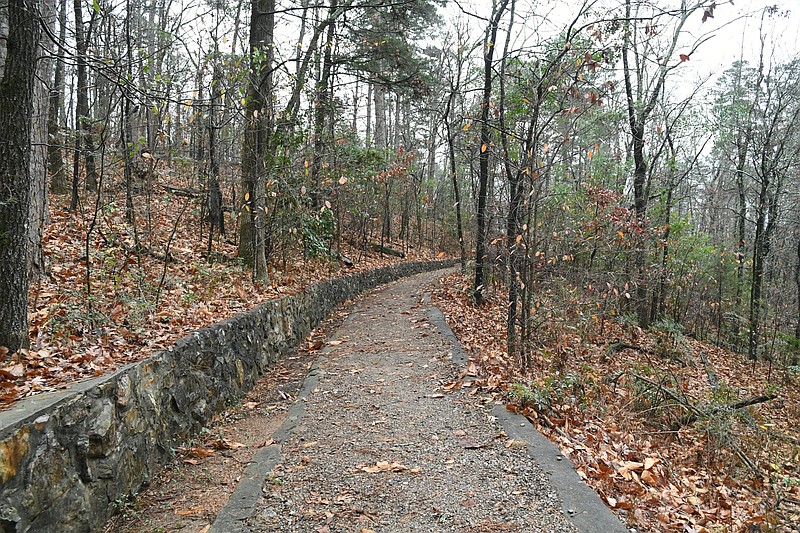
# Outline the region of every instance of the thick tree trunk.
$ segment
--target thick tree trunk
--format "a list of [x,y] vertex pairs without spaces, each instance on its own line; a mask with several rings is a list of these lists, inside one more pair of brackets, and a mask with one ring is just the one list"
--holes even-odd
[[[256,0],[252,5],[250,43],[252,57],[245,114],[246,129],[243,148],[242,173],[245,211],[240,218],[240,231],[239,256],[252,265],[254,279],[261,282],[267,282],[266,239],[266,195],[265,186],[267,165],[266,161],[270,147],[270,138],[272,134],[273,106],[272,66],[274,55],[273,45],[275,12],[275,0]],[[256,57],[256,51],[264,54],[261,60]]]
[[[633,141],[634,174],[633,181],[635,214],[637,223],[642,229],[646,227],[647,198],[645,189],[647,173],[647,164],[644,154],[644,122],[636,117],[631,123],[631,130]],[[634,252],[634,265],[636,281],[636,297],[637,319],[640,327],[647,328],[650,322],[650,311],[648,295],[648,282],[646,268],[646,261],[647,253],[645,240],[637,237]]]
[[[28,236],[28,265],[30,280],[38,280],[45,274],[45,262],[42,246],[43,229],[47,225],[49,218],[47,166],[48,158],[48,139],[49,81],[51,77],[52,62],[47,51],[40,45],[37,50],[36,70],[33,99],[33,114],[31,124],[31,149],[29,162],[31,181],[31,209]],[[42,0],[40,4],[42,23],[52,33],[55,9],[52,0]]]
[[29,345],[27,316],[28,276],[28,232],[30,212],[30,197],[32,179],[30,172],[31,122],[34,110],[35,78],[41,30],[39,3],[32,0],[8,0],[6,12],[1,14],[0,30],[8,28],[7,39],[0,43],[0,146],[0,245],[0,291],[4,302],[0,309],[0,344],[13,352]]

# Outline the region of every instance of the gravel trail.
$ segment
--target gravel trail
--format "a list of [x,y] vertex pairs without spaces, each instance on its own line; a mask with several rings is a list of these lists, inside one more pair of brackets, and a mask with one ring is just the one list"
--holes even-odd
[[502,531],[571,532],[577,529],[562,513],[561,503],[547,476],[526,452],[525,443],[507,437],[492,414],[492,405],[483,405],[480,398],[469,395],[469,387],[449,392],[443,386],[458,380],[464,364],[454,360],[454,345],[428,320],[431,315],[424,298],[424,287],[443,275],[441,271],[411,277],[392,284],[362,299],[330,340],[314,368],[308,396],[300,404],[301,411],[283,432],[276,433],[277,464],[270,465],[254,507],[235,524],[238,531],[319,532],[489,532]]

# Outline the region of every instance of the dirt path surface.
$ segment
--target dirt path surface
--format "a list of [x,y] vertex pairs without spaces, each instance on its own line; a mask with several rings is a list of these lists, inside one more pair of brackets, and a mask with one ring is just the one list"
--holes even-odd
[[[217,518],[210,532],[259,531],[336,532],[509,531],[579,531],[563,509],[549,476],[530,455],[532,445],[498,424],[497,406],[487,405],[465,387],[450,391],[465,366],[464,356],[441,329],[424,296],[424,287],[443,275],[441,271],[412,277],[392,284],[363,299],[334,334],[312,368],[297,402],[287,415],[285,423],[273,436],[274,443],[259,450],[231,499]],[[624,530],[617,521],[611,529]],[[583,531],[607,530],[581,527]]]

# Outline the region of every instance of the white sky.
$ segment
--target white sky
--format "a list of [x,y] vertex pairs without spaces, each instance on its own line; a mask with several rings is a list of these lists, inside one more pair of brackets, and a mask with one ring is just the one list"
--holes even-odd
[[[776,61],[785,61],[800,54],[800,0],[733,0],[733,5],[727,0],[717,0],[717,5],[713,18],[702,23],[702,12],[696,13],[685,26],[685,39],[687,46],[696,39],[712,36],[677,72],[680,77],[678,81],[688,91],[701,80],[711,77],[707,85],[713,85],[713,78],[731,66],[735,60],[744,59],[757,66],[760,47],[761,14],[765,6],[776,5],[783,16],[765,18],[763,26],[765,37],[765,62]],[[517,11],[515,31],[519,33],[519,42],[531,38],[545,38],[561,31],[580,5],[580,0],[517,0]],[[456,0],[464,10],[488,17],[491,10],[492,0]],[[605,16],[612,12],[618,13],[623,0],[599,0],[599,4],[610,6],[616,9],[595,10]],[[462,12],[452,0],[445,11],[445,19],[453,20]],[[480,38],[486,22],[472,20],[473,37]],[[676,5],[678,0],[653,0],[657,5]]]

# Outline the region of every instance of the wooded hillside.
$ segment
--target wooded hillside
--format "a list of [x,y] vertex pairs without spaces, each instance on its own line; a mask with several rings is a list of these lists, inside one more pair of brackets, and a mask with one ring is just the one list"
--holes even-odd
[[[688,344],[673,354],[679,338],[708,344],[732,367],[764,377],[755,391],[730,382],[730,394],[709,410],[680,394],[689,383],[665,379],[667,364],[648,362],[655,375],[626,367],[612,384],[644,388],[683,410],[666,418],[672,437],[725,409],[756,396],[770,402],[796,390],[800,372],[800,78],[798,53],[781,45],[781,33],[795,16],[780,5],[753,9],[707,0],[587,0],[569,7],[516,0],[468,3],[439,0],[168,1],[164,0],[10,0],[0,11],[0,394],[3,405],[78,377],[99,374],[198,327],[324,276],[401,258],[460,256],[469,287],[453,280],[454,301],[467,292],[473,315],[494,314],[484,332],[504,354],[501,382],[487,384],[490,390],[514,391],[527,407],[532,383],[580,364],[580,342],[604,341],[599,357],[613,359],[625,351],[672,356],[714,372]],[[797,438],[783,434],[780,460],[734,453],[754,477],[766,479],[758,523],[789,523],[798,513]],[[721,68],[696,69],[721,48],[718,35],[744,20],[747,27],[738,58]],[[663,349],[634,337],[663,338]],[[559,418],[549,406],[539,415]]]

